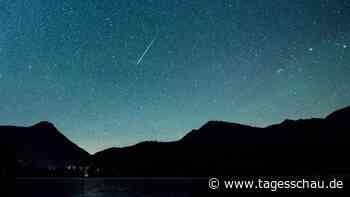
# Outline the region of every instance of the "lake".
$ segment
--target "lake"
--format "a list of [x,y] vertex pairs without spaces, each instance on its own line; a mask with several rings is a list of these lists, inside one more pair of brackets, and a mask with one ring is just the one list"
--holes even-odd
[[182,196],[184,197],[202,193],[208,191],[207,184],[207,179],[194,178],[51,178],[20,178],[16,180],[16,196],[21,197],[35,196],[38,197],[116,197],[114,196],[123,197],[149,197]]

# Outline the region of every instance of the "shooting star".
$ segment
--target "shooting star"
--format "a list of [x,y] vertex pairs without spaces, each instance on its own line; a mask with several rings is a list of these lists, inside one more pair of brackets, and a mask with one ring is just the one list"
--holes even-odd
[[152,46],[155,41],[157,37],[158,36],[154,37],[154,38],[149,44],[146,49],[138,60],[136,65],[139,65],[142,61],[144,57],[148,52]]

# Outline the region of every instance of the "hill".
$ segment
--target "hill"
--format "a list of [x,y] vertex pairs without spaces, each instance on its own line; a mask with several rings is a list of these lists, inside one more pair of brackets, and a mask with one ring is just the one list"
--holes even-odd
[[34,169],[45,168],[52,168],[50,169],[62,168],[67,165],[73,164],[77,164],[80,162],[89,158],[90,154],[85,151],[72,142],[56,129],[52,123],[46,122],[41,122],[29,127],[0,126],[0,144],[2,148],[1,152],[12,153],[13,157],[8,154],[1,154],[3,155],[7,155],[6,158],[15,158],[16,168],[16,172],[18,176],[25,176],[32,173],[27,172]]
[[178,141],[166,143],[154,142],[145,142],[123,148],[111,148],[97,153],[92,157],[90,174],[97,176],[216,176],[242,175],[246,176],[253,175],[291,175],[350,174],[350,163],[346,157],[350,142],[349,134],[350,130],[350,112],[349,107],[337,111],[322,119],[287,120],[279,124],[261,128],[219,121],[210,121],[198,129],[194,129]]

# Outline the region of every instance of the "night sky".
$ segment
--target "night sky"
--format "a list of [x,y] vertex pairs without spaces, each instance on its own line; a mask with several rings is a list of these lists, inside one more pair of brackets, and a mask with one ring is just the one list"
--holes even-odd
[[164,141],[177,140],[192,129],[197,128],[209,120],[221,120],[259,126],[266,126],[287,119],[322,117],[338,108],[350,105],[350,1],[346,0],[188,0],[24,0],[0,0],[0,124],[28,126],[43,120],[51,121],[66,136],[91,153],[113,146],[117,147],[131,145],[144,140],[159,140]]

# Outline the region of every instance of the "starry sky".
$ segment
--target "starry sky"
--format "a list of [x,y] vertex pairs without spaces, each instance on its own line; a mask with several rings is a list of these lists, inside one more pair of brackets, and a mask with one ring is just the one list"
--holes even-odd
[[91,153],[113,146],[117,147],[131,145],[144,140],[157,140],[166,141],[177,140],[192,129],[199,127],[209,120],[221,120],[259,126],[266,126],[287,119],[322,117],[338,108],[350,105],[350,0],[289,0],[135,0],[0,0],[0,124],[28,126],[43,120],[51,121],[66,136]]

